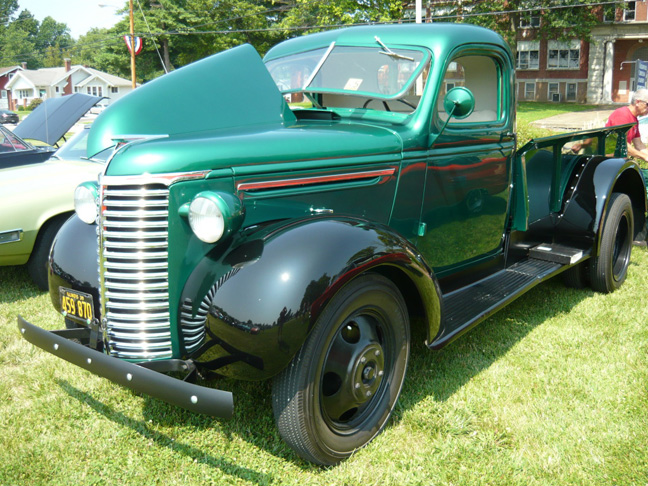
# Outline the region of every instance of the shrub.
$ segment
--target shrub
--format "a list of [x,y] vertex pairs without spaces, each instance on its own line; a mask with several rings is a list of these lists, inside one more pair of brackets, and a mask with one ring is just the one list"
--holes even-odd
[[28,110],[32,111],[40,105],[43,101],[41,98],[33,98],[29,104],[28,103],[27,110]]

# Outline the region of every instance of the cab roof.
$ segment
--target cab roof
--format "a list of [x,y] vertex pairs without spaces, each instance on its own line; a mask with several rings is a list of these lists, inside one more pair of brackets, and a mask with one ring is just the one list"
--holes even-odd
[[438,55],[442,52],[450,52],[456,47],[466,44],[488,44],[500,46],[510,51],[508,45],[500,35],[491,30],[481,27],[468,24],[461,24],[437,22],[433,23],[415,24],[365,25],[339,29],[294,38],[281,43],[269,50],[264,59],[266,61],[286,56],[294,53],[307,51],[328,46],[334,41],[336,45],[359,46],[377,46],[375,35],[388,46],[418,46],[427,48]]

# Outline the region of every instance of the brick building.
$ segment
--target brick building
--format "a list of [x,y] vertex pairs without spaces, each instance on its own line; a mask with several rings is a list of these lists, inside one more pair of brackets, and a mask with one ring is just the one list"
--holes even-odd
[[[624,7],[617,9],[614,18],[606,18],[600,8],[600,23],[592,29],[590,40],[573,39],[568,41],[540,38],[538,29],[542,21],[542,11],[525,19],[526,25],[520,25],[517,34],[516,60],[517,64],[517,99],[528,101],[548,101],[598,104],[627,103],[637,84],[637,60],[648,61],[648,0],[625,2]],[[471,1],[461,1],[452,6],[445,0],[423,0],[423,20],[429,22],[438,19],[445,21],[456,21],[460,16],[452,15],[459,4],[463,13],[471,13]],[[404,13],[408,19],[413,18],[413,3],[409,2]]]

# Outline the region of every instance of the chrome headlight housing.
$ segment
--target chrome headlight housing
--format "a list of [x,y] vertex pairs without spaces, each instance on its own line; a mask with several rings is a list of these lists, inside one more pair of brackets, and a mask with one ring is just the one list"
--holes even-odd
[[74,206],[77,216],[84,222],[88,224],[95,224],[98,214],[98,208],[97,204],[98,198],[98,187],[96,183],[92,182],[84,182],[75,188],[74,199]]
[[208,191],[197,194],[189,205],[188,212],[188,220],[194,234],[202,241],[206,243],[214,243],[235,231],[241,226],[244,214],[243,207],[239,199],[232,195]]

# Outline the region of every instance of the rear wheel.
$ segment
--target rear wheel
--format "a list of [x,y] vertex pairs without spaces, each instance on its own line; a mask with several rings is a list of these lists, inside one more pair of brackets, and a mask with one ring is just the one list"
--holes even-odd
[[607,293],[611,292],[619,288],[625,280],[630,260],[633,240],[634,228],[632,205],[628,195],[619,193],[613,193],[608,204],[608,211],[602,226],[601,241],[598,256],[594,257],[590,265],[590,276],[592,288],[597,291]]
[[369,442],[383,429],[397,401],[404,379],[408,360],[410,335],[406,305],[399,291],[391,281],[379,275],[367,274],[351,282],[334,297],[321,314],[308,338],[289,366],[276,378],[273,387],[273,409],[279,431],[283,439],[303,458],[322,465],[336,464]]

